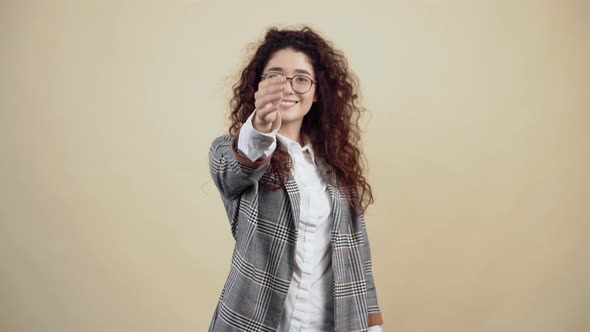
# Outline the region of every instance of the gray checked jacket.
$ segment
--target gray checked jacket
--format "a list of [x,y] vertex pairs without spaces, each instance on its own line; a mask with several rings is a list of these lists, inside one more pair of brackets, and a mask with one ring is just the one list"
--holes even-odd
[[[217,138],[213,141],[209,153],[210,171],[214,182],[220,193],[235,241],[230,271],[215,309],[209,328],[210,332],[264,331],[273,332],[277,330],[292,277],[299,215],[299,192],[295,181],[291,176],[285,186],[273,192],[268,171],[271,157],[254,163],[237,152],[236,139],[228,134]],[[371,253],[363,215],[351,215],[346,193],[341,190],[335,177],[326,177],[328,190],[332,206],[331,215],[333,222],[331,233],[332,256],[335,332],[368,331],[369,326],[383,324],[372,274]]]

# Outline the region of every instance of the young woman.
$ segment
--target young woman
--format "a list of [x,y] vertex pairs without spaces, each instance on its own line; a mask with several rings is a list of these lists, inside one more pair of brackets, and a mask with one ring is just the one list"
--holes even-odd
[[270,29],[233,88],[230,134],[214,139],[209,152],[211,175],[221,195],[229,220],[235,243],[230,271],[208,331],[381,331],[382,319],[372,274],[371,255],[363,213],[373,200],[370,186],[363,175],[362,155],[359,146],[359,117],[363,109],[357,102],[357,82],[349,71],[345,57],[321,36],[308,27],[297,30]]

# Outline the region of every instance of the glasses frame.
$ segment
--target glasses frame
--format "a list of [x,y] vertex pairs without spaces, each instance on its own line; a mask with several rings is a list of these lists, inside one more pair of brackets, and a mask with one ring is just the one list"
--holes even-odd
[[[289,77],[279,72],[269,72],[260,76],[262,79],[266,79],[266,75],[267,76],[271,74],[280,75],[286,78],[289,82],[294,92],[298,94],[304,94],[310,91],[314,84],[317,84],[317,82],[306,75],[295,75],[291,77]],[[310,80],[312,82],[311,83],[308,90],[304,92],[300,92],[296,91],[293,85],[293,79],[297,77],[304,77]]]

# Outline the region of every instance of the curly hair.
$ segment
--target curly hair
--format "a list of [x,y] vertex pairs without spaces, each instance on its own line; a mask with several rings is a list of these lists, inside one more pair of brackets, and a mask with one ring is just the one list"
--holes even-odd
[[[242,71],[239,81],[233,85],[233,96],[230,102],[231,112],[229,133],[233,136],[237,135],[241,126],[255,109],[255,94],[264,67],[276,51],[288,48],[304,53],[308,57],[315,72],[317,84],[317,100],[303,119],[301,130],[302,134],[308,137],[316,156],[322,160],[328,175],[335,175],[344,191],[350,206],[357,213],[364,213],[369,205],[374,202],[371,187],[363,175],[366,165],[365,159],[360,148],[360,137],[359,118],[366,109],[359,104],[358,97],[359,84],[357,78],[348,68],[348,62],[341,51],[333,47],[331,43],[305,25],[299,30],[280,30],[275,27],[268,28],[263,41],[256,50],[252,58]],[[268,172],[276,190],[286,182],[293,163],[288,153],[277,148],[272,156]]]

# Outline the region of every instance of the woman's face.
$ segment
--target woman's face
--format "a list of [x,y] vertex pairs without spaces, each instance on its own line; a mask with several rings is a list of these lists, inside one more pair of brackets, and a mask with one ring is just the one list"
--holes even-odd
[[[277,51],[273,54],[266,65],[263,70],[263,75],[270,73],[279,73],[286,77],[290,78],[296,75],[303,75],[314,81],[316,80],[314,71],[307,55],[291,48],[286,48]],[[310,90],[302,94],[294,92],[289,79],[286,80],[284,87],[283,98],[279,107],[279,112],[281,116],[282,126],[289,125],[301,125],[304,117],[309,111],[314,101],[316,101],[316,84],[313,83]]]

